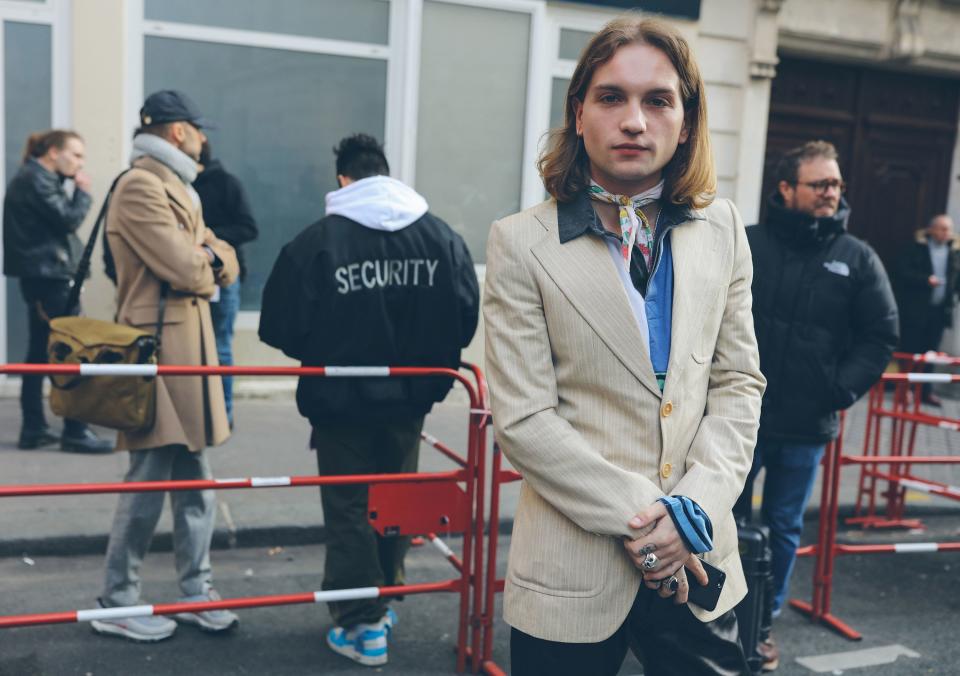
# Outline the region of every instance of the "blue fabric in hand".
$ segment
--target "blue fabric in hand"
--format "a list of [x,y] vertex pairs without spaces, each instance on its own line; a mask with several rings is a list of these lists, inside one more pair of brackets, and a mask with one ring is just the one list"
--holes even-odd
[[713,547],[712,540],[713,529],[709,516],[696,502],[686,496],[665,496],[658,500],[665,506],[677,530],[690,552],[699,554],[711,551]]

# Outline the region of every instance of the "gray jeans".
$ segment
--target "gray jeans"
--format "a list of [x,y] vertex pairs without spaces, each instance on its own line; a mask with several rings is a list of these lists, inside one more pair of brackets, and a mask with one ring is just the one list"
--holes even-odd
[[[104,590],[100,600],[106,606],[126,606],[138,604],[140,595],[140,566],[148,550],[163,508],[166,493],[161,492],[122,493],[115,515],[107,551]],[[170,492],[174,523],[173,536],[176,566],[183,597],[204,594],[210,589],[212,577],[209,552],[215,521],[215,495],[213,490]],[[171,445],[158,448],[130,452],[130,467],[124,482],[211,479],[212,475],[203,451],[191,452],[183,445]]]

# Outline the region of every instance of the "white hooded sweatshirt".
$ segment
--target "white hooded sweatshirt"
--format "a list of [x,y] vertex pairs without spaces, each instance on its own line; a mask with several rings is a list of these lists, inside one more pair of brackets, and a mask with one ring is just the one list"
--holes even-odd
[[405,228],[419,219],[428,211],[427,201],[410,187],[399,181],[387,176],[374,176],[358,180],[338,190],[328,193],[325,198],[327,216],[336,215],[342,216],[373,230],[394,232]]

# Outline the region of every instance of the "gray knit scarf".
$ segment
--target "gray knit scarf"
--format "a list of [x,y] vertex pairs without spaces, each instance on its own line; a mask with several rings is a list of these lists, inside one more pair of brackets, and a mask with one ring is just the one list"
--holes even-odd
[[131,162],[143,156],[148,156],[160,162],[169,168],[182,180],[196,207],[200,207],[200,198],[191,184],[197,178],[198,172],[196,161],[167,141],[153,134],[141,133],[134,138],[131,156]]

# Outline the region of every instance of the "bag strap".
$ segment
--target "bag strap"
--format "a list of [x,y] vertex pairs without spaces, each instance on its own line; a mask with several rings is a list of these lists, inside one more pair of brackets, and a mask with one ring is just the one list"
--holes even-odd
[[162,344],[163,323],[166,306],[166,299],[169,289],[169,283],[164,280],[161,284],[160,295],[158,307],[158,316],[156,334],[156,353],[159,361]]
[[78,265],[77,271],[72,281],[72,287],[64,308],[64,314],[68,314],[73,307],[78,303],[83,283],[90,269],[90,263],[98,234],[101,226],[105,221],[111,196],[118,182],[130,169],[126,169],[115,178],[108,191],[95,222]]
[[[82,285],[90,269],[90,263],[98,234],[101,227],[105,222],[111,197],[120,179],[132,169],[128,168],[116,176],[108,191],[87,242],[76,272],[68,299],[64,308],[65,315],[77,304],[82,289]],[[162,343],[163,323],[166,306],[166,299],[169,289],[169,282],[161,281],[156,334],[156,350],[158,357]],[[104,243],[106,247],[106,238]]]

